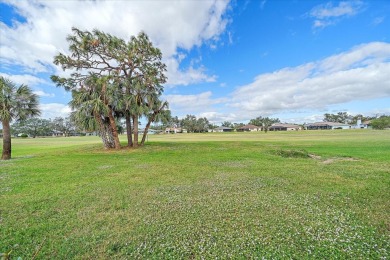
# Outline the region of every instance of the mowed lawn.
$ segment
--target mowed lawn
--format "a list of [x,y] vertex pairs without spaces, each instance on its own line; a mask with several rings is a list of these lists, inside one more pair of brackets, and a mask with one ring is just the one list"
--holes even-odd
[[13,139],[13,160],[0,162],[0,253],[10,253],[11,258],[64,259],[74,258],[81,259],[244,259],[248,258],[283,259],[388,259],[390,255],[390,131],[356,130],[325,131],[233,133],[183,134],[149,136],[146,146],[138,149],[123,149],[119,151],[104,151],[98,137]]

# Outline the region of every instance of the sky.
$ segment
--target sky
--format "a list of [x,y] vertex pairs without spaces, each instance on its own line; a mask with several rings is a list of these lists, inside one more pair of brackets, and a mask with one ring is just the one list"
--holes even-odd
[[42,118],[66,117],[70,111],[68,104],[72,95],[50,81],[50,75],[70,75],[53,64],[53,57],[59,53],[69,53],[66,38],[73,26],[83,30],[98,29],[126,40],[142,31],[146,32],[155,46],[161,49],[167,69],[168,80],[164,87],[163,99],[169,102],[172,115],[182,118],[188,114],[206,118],[211,122],[218,125],[225,121],[244,123],[259,116],[278,117],[282,122],[295,123],[321,122],[325,113],[347,112],[353,115],[360,114],[371,116],[390,113],[390,0],[365,1],[269,0],[197,1],[193,0],[173,1],[166,0],[126,1],[90,1],[56,0],[38,1],[0,0],[0,75],[8,78],[17,84],[27,84],[40,96]]

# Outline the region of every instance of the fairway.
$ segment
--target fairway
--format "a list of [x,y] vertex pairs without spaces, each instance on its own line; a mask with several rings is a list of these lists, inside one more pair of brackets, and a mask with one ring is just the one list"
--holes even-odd
[[[0,161],[0,253],[10,253],[11,258],[66,259],[230,259],[389,259],[390,252],[390,131],[358,130],[330,130],[324,131],[272,132],[149,135],[145,146],[137,149],[104,150],[98,137],[12,139],[12,161]],[[121,136],[122,145],[125,146],[125,136]]]

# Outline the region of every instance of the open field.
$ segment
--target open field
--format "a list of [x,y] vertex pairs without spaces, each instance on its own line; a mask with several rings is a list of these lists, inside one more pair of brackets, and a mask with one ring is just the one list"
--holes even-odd
[[390,253],[390,131],[343,130],[337,131],[306,131],[298,132],[185,134],[149,136],[146,147],[130,150],[104,151],[98,137],[23,139],[13,139],[13,160],[0,162],[0,252],[11,252],[11,257],[65,259],[71,258],[94,259],[124,258],[129,259],[215,258],[318,259],[389,259]]

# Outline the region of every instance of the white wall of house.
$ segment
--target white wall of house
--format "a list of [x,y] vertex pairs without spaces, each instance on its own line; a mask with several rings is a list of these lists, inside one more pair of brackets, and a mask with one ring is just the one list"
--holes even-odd
[[349,125],[339,125],[337,126],[332,126],[332,129],[341,129],[339,128],[344,129],[351,129],[351,126]]

